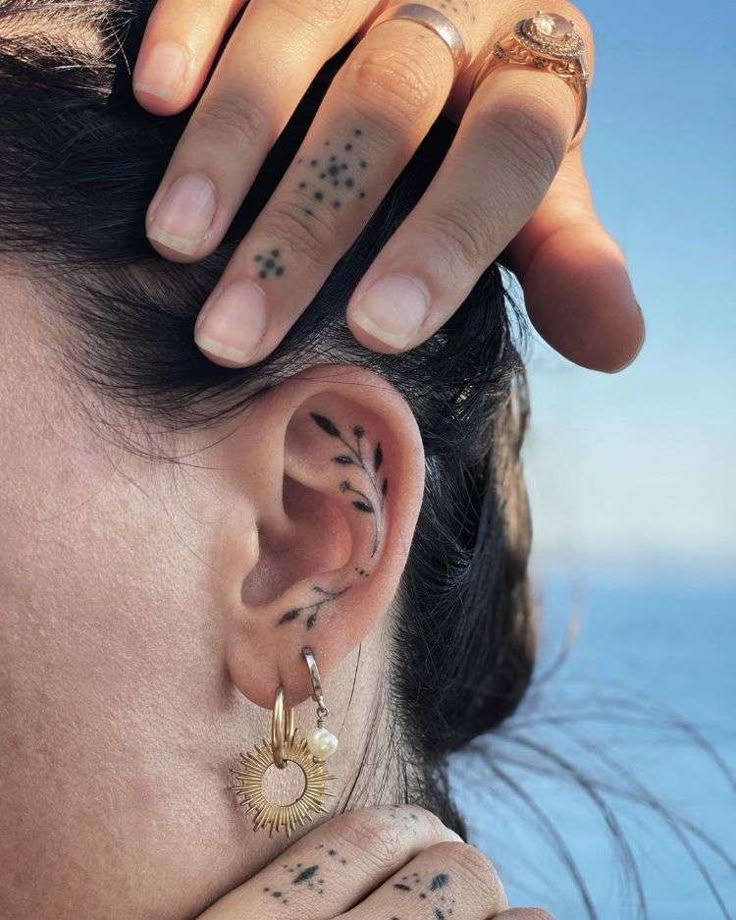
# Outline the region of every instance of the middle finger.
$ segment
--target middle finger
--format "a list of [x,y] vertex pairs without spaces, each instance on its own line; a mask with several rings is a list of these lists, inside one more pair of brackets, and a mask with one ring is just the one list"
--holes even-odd
[[356,31],[372,7],[371,0],[251,0],[227,45],[213,75],[176,148],[147,213],[146,227],[149,240],[162,254],[179,261],[199,259],[211,252],[223,237],[263,161],[320,68]]
[[[231,367],[255,363],[273,350],[325,281],[333,266],[354,240],[445,105],[454,81],[454,61],[446,44],[434,32],[414,20],[387,20],[368,32],[333,81],[293,163],[233,257],[220,282],[202,310],[194,332],[198,346],[217,362]],[[469,1],[466,19],[471,20]]]

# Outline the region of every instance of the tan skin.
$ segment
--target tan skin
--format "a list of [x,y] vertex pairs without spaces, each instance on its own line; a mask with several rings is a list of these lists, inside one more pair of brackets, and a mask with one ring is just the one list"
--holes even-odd
[[491,863],[478,850],[466,844],[429,812],[413,806],[362,809],[337,817],[302,838],[268,866],[203,913],[198,920],[238,920],[243,917],[264,917],[292,920],[381,920],[400,917],[406,920],[450,920],[451,916],[468,920],[552,920],[551,915],[538,908],[509,908],[504,889]]
[[[312,367],[276,385],[250,408],[207,431],[155,439],[154,454],[182,458],[179,464],[138,455],[115,443],[115,426],[96,428],[93,419],[119,422],[84,389],[69,385],[56,348],[71,331],[59,326],[55,298],[22,279],[17,266],[0,277],[6,321],[0,329],[0,430],[13,435],[0,439],[0,530],[13,538],[0,540],[0,794],[4,826],[0,839],[0,911],[4,920],[80,920],[182,920],[203,915],[207,920],[353,918],[425,920],[428,910],[454,904],[454,920],[493,917],[540,920],[535,912],[505,914],[506,900],[493,870],[484,858],[420,808],[364,808],[338,815],[363,761],[370,765],[355,806],[400,800],[396,758],[366,747],[372,741],[384,752],[388,729],[381,718],[369,736],[364,729],[376,711],[393,720],[380,694],[388,675],[387,635],[423,492],[424,456],[417,424],[403,397],[379,375],[349,366]],[[329,763],[334,780],[327,821],[287,849],[286,837],[255,832],[229,787],[239,754],[264,738],[276,687],[281,683],[301,729],[314,725],[315,713],[301,651],[307,637],[317,656],[339,749]],[[372,517],[357,512],[338,486],[345,473],[331,460],[337,441],[314,422],[313,411],[331,419],[345,432],[359,420],[372,447],[380,440],[390,487],[377,542]],[[349,583],[351,589],[322,610],[312,629],[301,618],[282,625],[284,612],[312,601],[311,585],[333,588]],[[139,427],[128,420],[122,430],[138,443]],[[298,874],[317,863],[320,871],[295,884]],[[285,904],[272,894],[282,886],[292,893]],[[356,488],[366,484],[356,468],[351,471]],[[154,446],[141,431],[141,447]],[[323,894],[306,883],[320,881]]]
[[[522,0],[428,0],[458,25],[470,54],[470,64],[456,76],[449,50],[433,32],[412,22],[394,20],[367,31],[382,9],[372,0],[250,0],[215,70],[211,66],[226,29],[243,9],[243,0],[159,0],[151,16],[133,78],[138,101],[153,113],[172,114],[191,104],[211,76],[149,209],[146,228],[152,244],[164,257],[182,261],[200,260],[218,245],[267,153],[321,65],[353,36],[362,36],[330,88],[290,169],[236,252],[201,313],[194,333],[198,346],[214,361],[231,367],[255,363],[275,348],[360,230],[443,108],[460,124],[455,143],[426,194],[383,249],[358,286],[347,309],[347,321],[356,338],[369,348],[390,353],[408,350],[428,338],[454,313],[477,279],[493,260],[502,255],[521,281],[530,318],[542,336],[566,358],[590,368],[611,372],[629,365],[644,343],[644,325],[621,250],[597,218],[585,173],[579,135],[571,146],[578,113],[573,94],[562,80],[528,67],[509,66],[492,72],[471,97],[471,81],[492,45],[532,11]],[[586,41],[588,70],[593,71],[593,39],[586,17],[566,0],[550,0],[544,10],[570,18]],[[331,178],[327,172],[345,162],[345,171]],[[179,204],[168,194],[177,185]],[[193,177],[185,194],[183,176]],[[327,151],[340,153],[332,163]]]
[[[369,809],[331,818],[284,853],[284,840],[254,834],[224,786],[238,750],[258,741],[279,682],[304,723],[313,716],[306,673],[298,668],[302,632],[277,626],[282,612],[308,602],[310,584],[340,587],[365,557],[376,536],[340,496],[323,434],[309,422],[310,409],[329,414],[343,426],[359,420],[383,447],[393,487],[374,565],[323,615],[310,634],[335,713],[345,714],[361,647],[360,678],[335,763],[337,793],[347,790],[365,752],[362,731],[387,670],[383,646],[421,499],[424,459],[414,418],[399,394],[378,377],[352,368],[312,369],[284,382],[222,429],[173,441],[169,453],[201,462],[173,468],[121,452],[78,411],[80,393],[62,387],[41,295],[14,271],[0,274],[0,294],[8,314],[0,339],[0,423],[13,437],[0,441],[3,481],[0,527],[14,538],[0,542],[0,681],[0,797],[5,804],[0,850],[0,901],[4,917],[217,918],[252,916],[419,920],[453,900],[454,918],[541,920],[538,910],[510,910],[491,865],[420,809]],[[447,104],[462,124],[455,146],[423,201],[385,248],[370,273],[424,271],[437,299],[417,338],[397,349],[370,336],[357,322],[355,298],[347,311],[352,330],[366,346],[397,351],[423,340],[446,319],[490,260],[505,251],[524,283],[531,317],[543,334],[573,361],[611,371],[630,359],[641,344],[642,326],[621,254],[593,213],[579,149],[565,153],[575,117],[569,89],[545,75],[512,68],[493,74],[469,103],[452,74],[445,47],[409,23],[386,23],[358,45],[304,143],[320,143],[344,129],[351,79],[372,75],[355,116],[371,125],[373,183],[364,205],[316,239],[310,264],[307,237],[282,232],[279,245],[302,271],[268,277],[268,331],[243,364],[272,350],[372,210],[436,113]],[[221,193],[216,229],[186,254],[151,238],[163,256],[188,260],[201,258],[215,247],[268,149],[321,60],[369,22],[375,11],[356,2],[321,3],[322,18],[306,0],[253,0],[227,53],[172,161],[163,185],[190,167],[212,168]],[[181,110],[196,96],[238,1],[163,0],[154,11],[135,76],[139,101],[162,114]],[[141,72],[159,40],[174,36],[187,47],[189,66],[166,100],[152,92],[156,74]],[[393,84],[373,62],[408,62],[425,95],[414,119],[386,106]],[[519,5],[498,3],[477,16],[467,40],[474,50],[508,30],[523,11]],[[230,264],[226,278],[253,271],[248,248],[271,245],[283,185]],[[321,846],[328,854],[322,895],[285,873]],[[536,171],[514,169],[530,148],[523,124],[555,154]],[[236,118],[260,92],[268,120],[247,137]],[[304,900],[275,907],[274,884],[286,881]],[[298,295],[285,284],[295,273],[301,279]],[[452,237],[461,222],[473,235]]]
[[[444,105],[462,125],[446,162],[419,206],[387,245],[355,293],[347,310],[348,324],[362,344],[381,351],[403,351],[425,340],[452,314],[489,262],[504,253],[524,284],[529,314],[543,337],[573,361],[608,371],[629,363],[641,347],[643,327],[621,252],[595,217],[578,141],[569,149],[576,113],[571,93],[561,82],[514,67],[489,77],[471,100],[468,92],[473,66],[456,81],[448,55],[435,37],[407,22],[392,22],[365,36],[334,83],[289,173],[238,250],[197,322],[196,341],[212,360],[232,367],[257,362],[275,347],[360,229]],[[150,207],[147,226],[152,244],[166,257],[185,260],[204,257],[219,243],[269,147],[319,66],[355,32],[365,32],[377,9],[370,3],[254,2],[247,10],[162,180],[162,191],[188,172],[205,178],[216,192],[216,207],[205,239],[182,242],[174,217],[160,216],[161,190]],[[331,858],[319,870],[329,894],[306,910],[313,918],[424,916],[429,902],[450,894],[461,917],[542,918],[536,910],[509,911],[503,890],[490,864],[423,812],[412,810],[421,830],[399,813],[374,810],[329,821],[203,914],[210,920],[269,915],[280,887],[294,891],[294,879],[284,879],[283,864],[304,865],[321,853],[348,852],[347,866]],[[205,15],[196,1],[160,0],[149,24],[133,81],[140,102],[152,111],[167,115],[188,106],[201,90],[225,30],[243,5],[233,0],[210,4]],[[350,145],[360,150],[358,164],[371,169],[371,188],[327,220],[309,227],[290,218],[295,186],[306,184],[303,158]],[[432,309],[408,340],[385,335],[357,311],[361,294],[383,275],[418,278]],[[465,4],[462,26],[467,44],[477,52],[508,30],[521,14],[517,3]],[[215,301],[220,290],[245,282],[246,298],[257,285],[259,316],[233,317]],[[590,29],[578,10],[563,2],[554,9],[576,21],[593,53]],[[277,268],[265,281],[255,274],[270,251],[278,251]],[[304,902],[293,897],[279,908],[278,916],[304,916]],[[177,80],[171,77],[171,44],[187,50]],[[412,82],[396,87],[397,63],[411,63]],[[392,837],[391,858],[380,860],[386,832]],[[431,878],[453,879],[433,893]],[[294,61],[284,68],[284,50],[291,48]],[[366,860],[366,837],[378,843]],[[415,890],[407,891],[397,879],[409,877]],[[454,226],[469,227],[469,234],[447,233]],[[528,156],[544,136],[541,156]],[[169,58],[154,55],[167,42]],[[298,264],[299,272],[288,274],[289,262]]]

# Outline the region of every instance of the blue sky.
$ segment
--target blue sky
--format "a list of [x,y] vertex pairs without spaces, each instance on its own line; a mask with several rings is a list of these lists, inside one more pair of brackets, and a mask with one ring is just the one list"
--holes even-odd
[[736,264],[734,235],[736,147],[736,7],[721,0],[704,4],[596,0],[583,6],[597,35],[597,73],[591,95],[589,135],[584,148],[598,211],[626,253],[647,323],[648,341],[636,364],[619,375],[608,376],[576,368],[538,341],[529,356],[534,424],[527,452],[527,467],[535,517],[537,565],[603,570],[619,579],[637,578],[653,571],[672,572],[692,581],[736,579]]

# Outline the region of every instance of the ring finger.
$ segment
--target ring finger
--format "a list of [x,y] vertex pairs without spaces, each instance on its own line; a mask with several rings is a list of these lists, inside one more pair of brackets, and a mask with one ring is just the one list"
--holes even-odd
[[497,916],[508,905],[504,889],[492,865],[473,847],[460,843],[447,842],[438,844],[425,850],[397,872],[360,904],[341,916],[340,920],[382,920],[393,917],[400,917],[406,920],[423,920],[430,917],[434,920],[486,920]]
[[368,32],[336,76],[296,156],[270,200],[239,247],[219,283],[200,314],[194,334],[199,347],[218,363],[234,366],[254,363],[274,349],[320,288],[334,265],[355,239],[444,106],[454,81],[454,63],[447,46],[433,31],[412,20],[388,20]]
[[537,209],[555,177],[570,142],[577,117],[574,95],[561,79],[526,67],[511,66],[497,69],[481,83],[468,106],[449,153],[420,202],[383,249],[355,291],[348,308],[348,323],[360,342],[380,351],[402,351],[418,345],[443,325],[463,301],[487,266],[497,258]]

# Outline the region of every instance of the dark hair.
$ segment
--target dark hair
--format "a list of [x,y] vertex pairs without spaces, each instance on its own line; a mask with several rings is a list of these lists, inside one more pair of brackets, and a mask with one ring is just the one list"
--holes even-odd
[[[519,455],[528,416],[523,366],[512,340],[513,311],[507,312],[500,269],[489,267],[456,315],[428,342],[404,356],[381,355],[360,347],[344,324],[344,307],[359,278],[428,185],[451,142],[454,128],[439,119],[368,225],[274,354],[256,367],[234,371],[210,364],[193,344],[193,319],[237,244],[280,180],[345,52],[325,66],[266,161],[225,242],[211,257],[193,266],[167,262],[155,254],[144,236],[144,212],[189,115],[163,119],[146,114],[132,97],[129,71],[154,0],[0,0],[0,261],[3,269],[38,278],[66,383],[75,391],[101,436],[114,438],[130,449],[160,458],[165,433],[217,424],[272,385],[315,363],[340,361],[367,367],[386,377],[406,397],[420,427],[426,454],[426,491],[400,594],[390,685],[398,732],[394,738],[406,800],[424,803],[452,827],[463,829],[448,789],[447,756],[472,741],[500,787],[538,820],[575,880],[588,917],[596,917],[595,905],[560,832],[517,779],[519,772],[554,771],[573,780],[600,811],[629,870],[640,915],[647,909],[630,846],[606,798],[612,787],[539,741],[538,730],[548,719],[504,724],[495,734],[491,758],[481,737],[509,718],[530,686],[535,654],[535,631],[527,575],[531,531]],[[694,825],[678,819],[631,775],[620,796],[638,799],[665,822],[688,850],[725,916],[729,915],[706,866],[692,852],[687,834],[693,834],[732,869],[734,860]],[[361,796],[359,775],[343,800],[343,808]],[[625,725],[619,700],[604,715]],[[690,725],[686,736],[716,757]],[[398,759],[373,757],[371,784],[378,766]],[[642,706],[632,707],[632,723],[642,719]],[[624,778],[627,764],[614,764]],[[598,752],[610,767],[609,751]]]
[[[295,152],[339,60],[327,64],[269,156],[226,241],[213,256],[193,266],[166,262],[151,250],[144,233],[144,213],[187,117],[165,119],[146,114],[131,95],[129,71],[152,0],[86,0],[83,5],[56,0],[0,0],[0,252],[16,258],[53,293],[53,314],[64,318],[67,334],[60,337],[59,356],[71,379],[80,380],[131,419],[145,419],[170,431],[216,423],[279,380],[318,362],[347,362],[376,370],[400,390],[416,415],[426,453],[426,492],[402,586],[391,673],[402,751],[417,759],[406,768],[405,797],[426,804],[458,829],[462,827],[447,790],[447,755],[509,717],[525,693],[532,673],[534,649],[531,606],[527,584],[530,529],[519,455],[527,415],[522,364],[513,344],[498,267],[488,269],[452,321],[423,346],[400,356],[372,353],[358,344],[343,322],[349,295],[380,249],[426,188],[453,138],[450,123],[438,121],[360,237],[274,354],[255,367],[232,371],[210,364],[193,344],[193,321],[235,246],[270,195]],[[102,51],[86,51],[85,30],[102,40]]]

